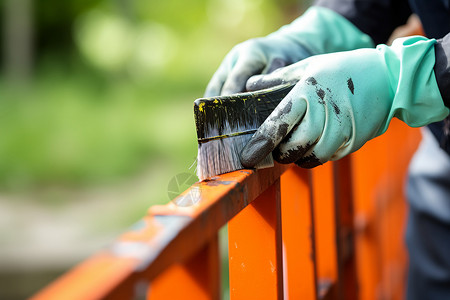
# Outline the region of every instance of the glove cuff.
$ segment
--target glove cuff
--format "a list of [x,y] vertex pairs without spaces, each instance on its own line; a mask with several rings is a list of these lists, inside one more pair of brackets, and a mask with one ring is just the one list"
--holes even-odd
[[360,30],[343,16],[327,8],[317,6],[313,6],[307,10],[304,14],[289,24],[282,27],[277,31],[271,34],[292,40],[301,45],[314,55],[321,54],[365,48],[373,48],[374,44],[371,38]]
[[391,47],[384,45],[377,46],[377,50],[381,52],[382,56],[385,61],[386,71],[389,78],[389,85],[391,88],[392,100],[392,106],[384,126],[379,133],[380,135],[387,130],[390,121],[394,116],[403,121],[412,127],[420,127],[435,122],[443,120],[449,113],[449,109],[445,106],[436,81],[436,77],[434,72],[435,56],[434,47],[436,40],[414,35],[413,37],[401,38],[395,40]]

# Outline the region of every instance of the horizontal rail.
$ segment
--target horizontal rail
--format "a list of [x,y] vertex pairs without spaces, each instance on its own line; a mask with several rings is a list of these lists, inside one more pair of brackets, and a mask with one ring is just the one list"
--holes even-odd
[[147,215],[128,232],[123,235],[109,248],[89,259],[39,293],[34,299],[61,299],[61,294],[66,299],[99,299],[108,297],[116,294],[133,296],[141,281],[147,282],[151,281],[174,263],[181,263],[189,258],[217,234],[218,230],[248,205],[277,180],[288,167],[277,164],[274,168],[264,169],[256,171],[250,170],[241,170],[215,177],[210,180],[196,183],[169,204],[150,208]]

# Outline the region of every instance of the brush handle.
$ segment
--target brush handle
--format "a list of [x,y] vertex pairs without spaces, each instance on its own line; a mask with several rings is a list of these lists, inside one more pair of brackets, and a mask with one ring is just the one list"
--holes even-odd
[[199,144],[214,140],[221,139],[242,134],[252,134],[265,120],[286,95],[287,95],[295,84],[285,84],[273,88],[252,92],[241,93],[232,95],[197,99],[194,103],[194,114]]

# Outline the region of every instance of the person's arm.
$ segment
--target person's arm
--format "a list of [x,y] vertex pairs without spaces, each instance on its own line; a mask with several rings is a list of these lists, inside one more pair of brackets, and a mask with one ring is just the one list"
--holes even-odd
[[246,82],[251,76],[259,74],[267,74],[278,68],[297,62],[312,55],[364,48],[373,48],[374,44],[371,38],[339,13],[325,7],[313,6],[302,15],[291,23],[282,27],[275,32],[263,37],[249,40],[235,46],[227,55],[211,79],[205,91],[205,97],[230,94],[245,91]]
[[371,37],[376,45],[377,44],[386,43],[389,37],[395,28],[406,23],[407,19],[411,14],[411,10],[407,0],[317,0],[315,6],[325,7],[338,13],[354,24],[357,28]]
[[[405,23],[411,14],[411,9],[407,0],[396,1],[392,0],[316,0],[315,6],[325,7],[338,13],[354,24],[359,29],[371,37],[376,44],[385,43],[395,28]],[[436,41],[435,48],[435,52],[436,60],[434,69],[437,83],[446,107],[450,107],[450,33],[443,38]]]
[[[418,36],[396,39],[392,46],[378,45],[376,49],[364,49],[314,56],[266,75],[254,76],[247,81],[247,90],[266,88],[283,83],[297,83],[294,87],[259,128],[245,147],[241,154],[241,164],[246,167],[252,167],[272,151],[276,160],[282,163],[296,163],[302,167],[314,167],[330,160],[336,160],[359,149],[367,141],[380,135],[386,131],[392,118],[396,117],[412,127],[420,127],[445,119],[449,114],[448,99],[443,101],[443,96],[448,97],[448,68],[446,55],[444,64],[436,63],[435,50],[442,56],[448,48],[445,39],[435,48],[436,40]],[[435,67],[445,74],[436,76]],[[442,83],[438,86],[437,77]]]

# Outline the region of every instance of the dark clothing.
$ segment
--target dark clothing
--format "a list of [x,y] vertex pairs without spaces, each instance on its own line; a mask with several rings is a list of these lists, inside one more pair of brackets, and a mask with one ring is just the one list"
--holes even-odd
[[[435,47],[436,60],[435,69],[436,78],[440,92],[446,106],[450,108],[450,19],[450,1],[446,0],[410,0],[411,5],[413,12],[417,14],[421,20],[425,32],[427,37],[439,39]],[[441,147],[450,155],[450,147],[449,136],[450,126],[448,117],[446,123],[444,121],[428,125],[432,132],[439,142]]]
[[407,293],[407,300],[433,300],[450,299],[450,203],[450,156],[440,149],[438,144],[432,134],[425,128],[422,141],[410,164],[407,191],[409,206],[409,213],[406,234],[406,239],[409,255],[409,263]]
[[[435,47],[436,54],[435,73],[438,86],[445,105],[450,108],[450,0],[444,0],[345,0],[317,0],[316,5],[329,8],[345,17],[350,21],[358,28],[372,38],[375,44],[385,43],[395,28],[406,23],[408,18],[412,12],[418,15],[421,20],[423,27],[427,37],[439,39]],[[449,120],[430,124],[429,127],[443,149],[450,155],[450,124]]]
[[395,28],[406,23],[407,19],[412,13],[407,1],[381,0],[318,0],[315,5],[326,7],[340,14],[350,21],[359,29],[371,37],[375,44],[385,43]]
[[421,20],[425,32],[428,37],[438,39],[442,38],[450,32],[450,2],[447,0],[409,0],[413,12],[418,15]]
[[316,5],[329,8],[334,11],[340,14],[350,21],[362,31],[372,37],[375,44],[385,43],[395,28],[406,23],[409,16],[413,13],[417,14],[422,22],[425,33],[430,38],[440,39],[450,32],[450,1],[446,0],[346,0],[317,0]]
[[[448,34],[442,39],[438,40],[438,42],[435,46],[436,54],[435,72],[438,85],[446,106],[450,108],[450,34]],[[450,24],[450,15],[448,21]]]

